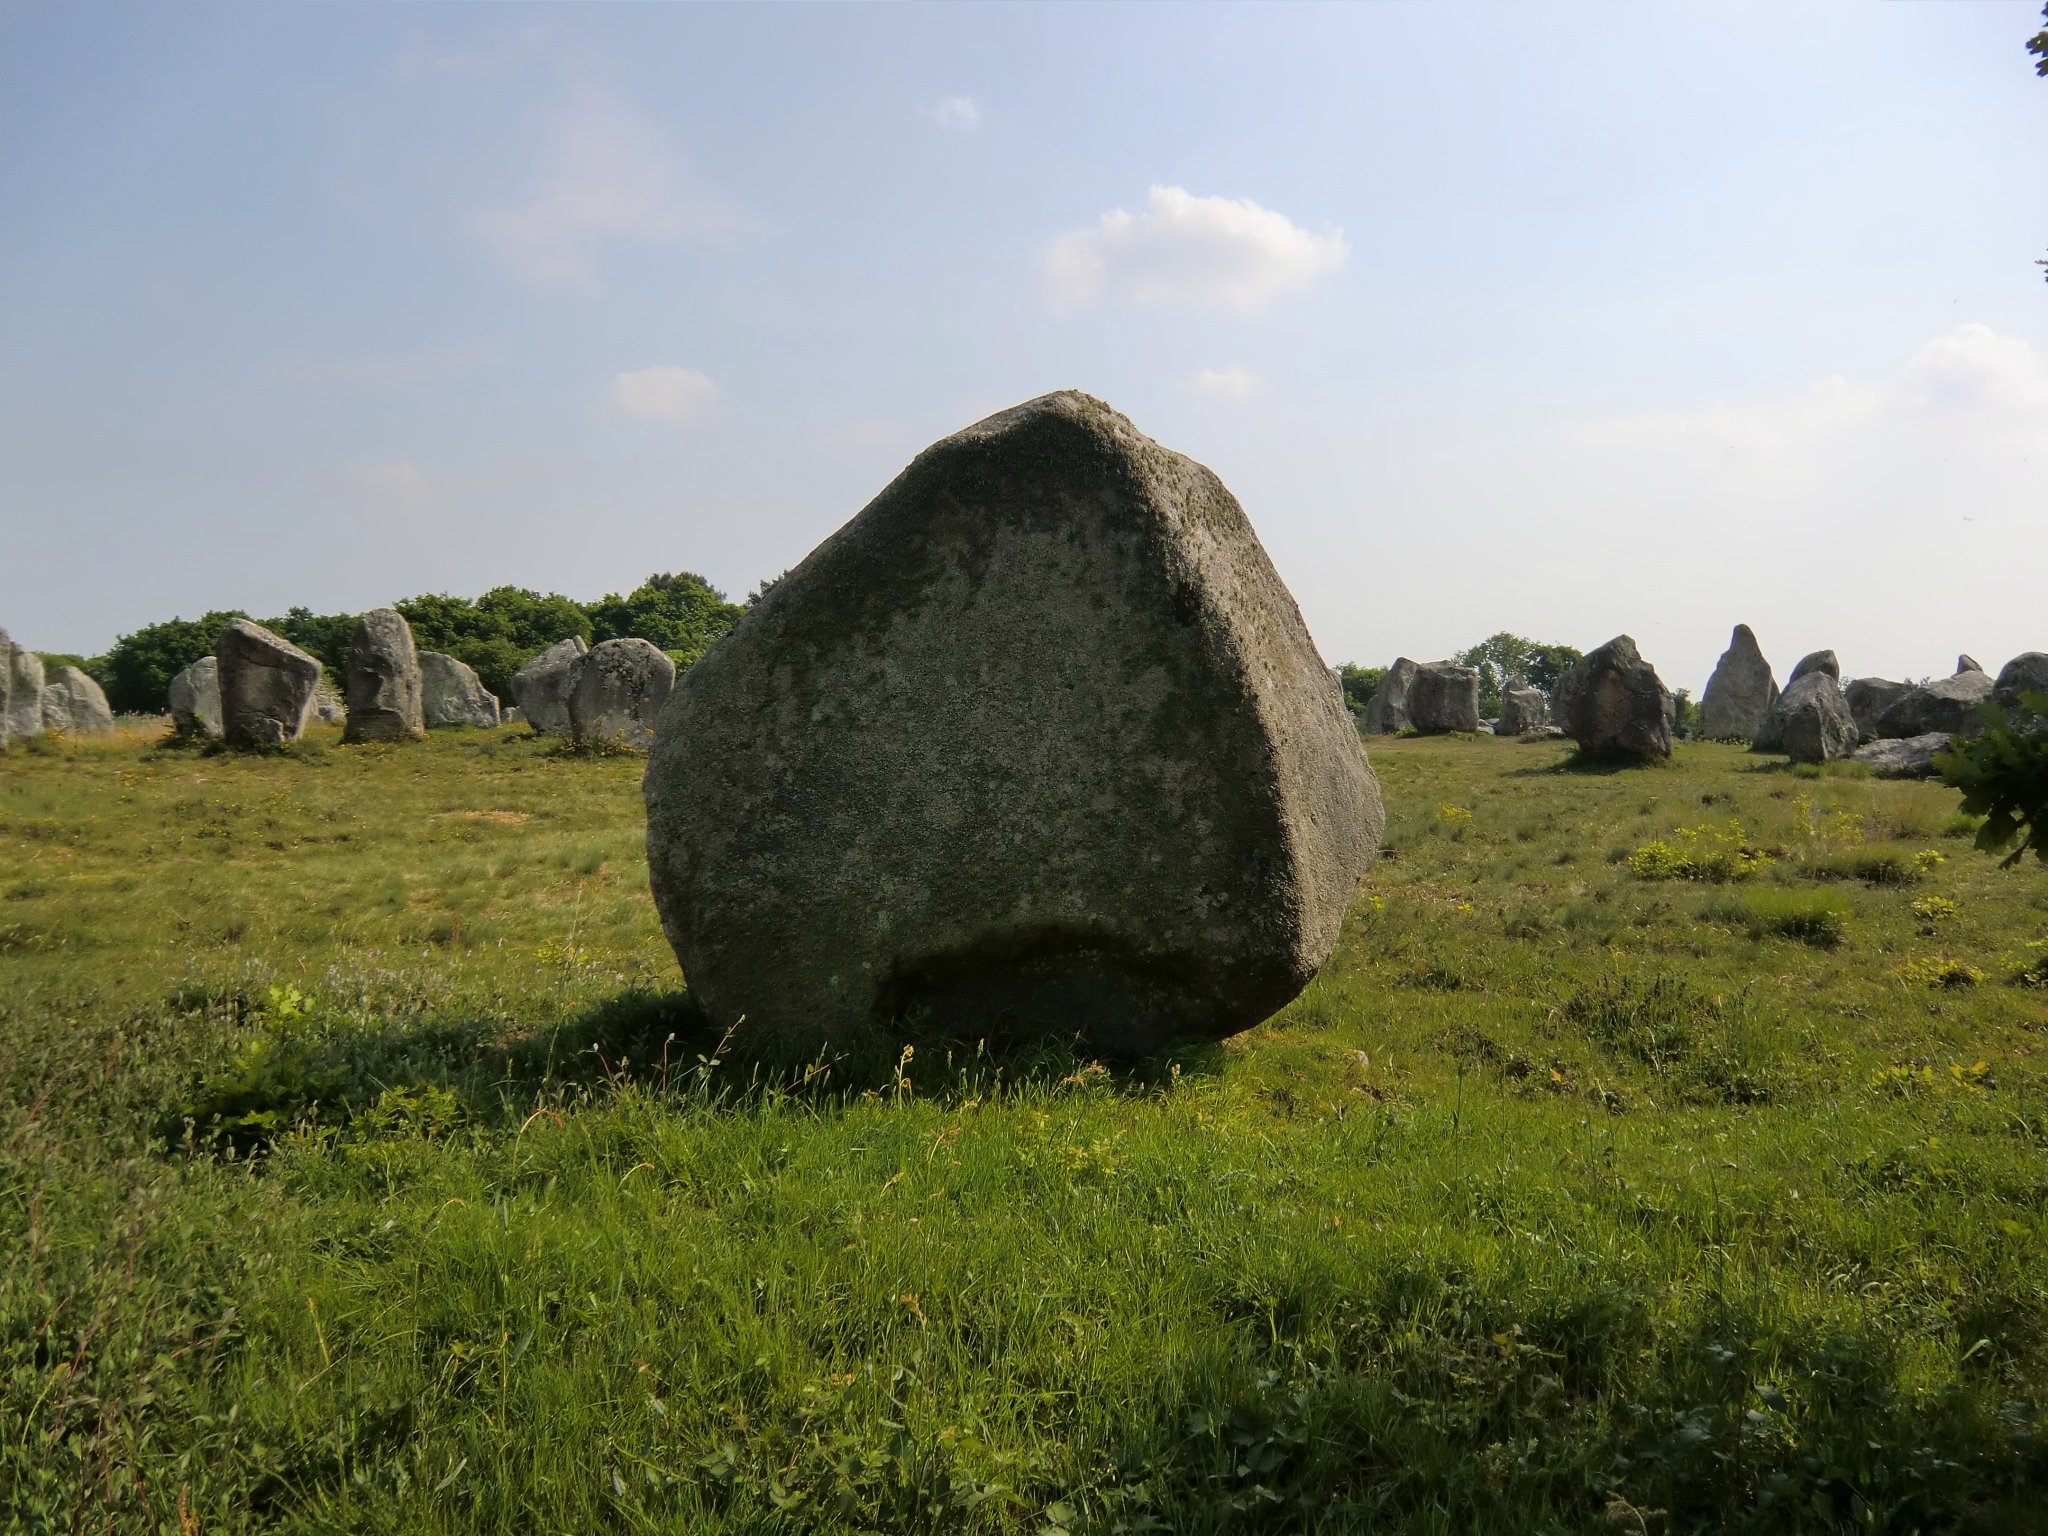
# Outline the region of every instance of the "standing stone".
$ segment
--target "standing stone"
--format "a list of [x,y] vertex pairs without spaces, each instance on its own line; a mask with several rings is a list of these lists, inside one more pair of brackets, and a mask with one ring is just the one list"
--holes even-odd
[[1730,644],[1721,656],[1701,698],[1698,733],[1706,739],[1754,741],[1779,693],[1772,671],[1749,625],[1737,624],[1732,632]]
[[1082,1039],[1092,1050],[1129,1055],[1244,1030],[1295,997],[1331,951],[1358,881],[1377,851],[1384,820],[1369,763],[1295,606],[1234,498],[1208,469],[1151,441],[1102,402],[1068,391],[1004,411],[931,446],[862,511],[774,586],[680,681],[662,719],[645,778],[652,890],[694,996],[712,1018],[807,1047],[902,1018],[961,1039]]
[[335,688],[325,670],[316,684],[314,695],[313,717],[323,724],[346,723],[347,709],[345,701]]
[[168,688],[167,704],[177,733],[182,736],[201,736],[217,740],[223,735],[217,662],[215,656],[209,655],[197,660],[174,677]]
[[47,672],[42,714],[44,730],[77,736],[112,732],[114,724],[112,714],[101,686],[81,669],[65,663]]
[[1886,708],[1875,723],[1874,734],[1882,738],[1908,738],[1937,732],[1952,735],[1976,735],[1986,726],[1976,707],[1992,696],[1995,686],[1992,679],[1980,671],[1968,671],[1924,685],[1913,686]]
[[2010,711],[2019,707],[2022,693],[2048,693],[2048,653],[2029,652],[2020,654],[2005,664],[1997,676],[1991,697],[1997,703]]
[[1478,701],[1478,670],[1446,661],[1418,665],[1407,691],[1407,713],[1414,728],[1425,733],[1476,732],[1480,724]]
[[424,732],[421,667],[408,621],[394,609],[384,608],[359,615],[354,629],[346,678],[346,721],[344,742],[386,742],[418,739]]
[[1518,679],[1510,679],[1502,694],[1501,714],[1495,724],[1495,735],[1514,736],[1534,733],[1548,724],[1548,699],[1542,691]]
[[1384,673],[1381,682],[1366,707],[1364,729],[1367,734],[1393,734],[1412,727],[1408,707],[1409,690],[1419,665],[1406,657],[1400,657]]
[[1797,762],[1819,763],[1846,756],[1855,749],[1858,739],[1856,726],[1839,681],[1824,669],[1816,667],[1795,678],[1774,706],[1779,748]]
[[652,746],[656,722],[674,687],[676,671],[673,661],[653,643],[640,638],[618,638],[601,642],[584,657],[568,702],[572,735],[578,746],[619,746],[643,751]]
[[1959,654],[1955,671],[1955,675],[1959,675],[1969,672],[1980,672],[1984,670],[1977,661],[1967,653]]
[[1858,727],[1859,739],[1869,741],[1876,737],[1876,723],[1890,706],[1911,691],[1912,685],[1906,683],[1874,678],[1861,678],[1850,681],[1846,686],[1846,702]]
[[501,715],[501,723],[509,726],[524,723],[524,713],[515,705],[503,708]]
[[570,729],[569,698],[575,687],[576,675],[590,647],[579,637],[570,637],[542,652],[513,675],[512,692],[525,721],[537,733],[565,732]]
[[235,618],[224,627],[215,644],[223,738],[231,745],[243,747],[273,746],[297,740],[314,716],[316,687],[322,670],[317,660],[268,629],[248,619]]
[[4,734],[10,740],[22,740],[41,734],[43,730],[43,701],[45,689],[45,669],[41,659],[36,653],[9,641],[0,633],[0,671],[6,674],[6,690],[4,712]]
[[1840,677],[1840,666],[1835,652],[1829,649],[1806,654],[1795,667],[1787,684],[1789,690],[1790,684],[1811,673],[1819,672],[1839,682]]
[[1572,666],[1560,680],[1553,700],[1558,720],[1588,758],[1651,763],[1668,758],[1671,748],[1671,723],[1674,701],[1653,667],[1641,657],[1632,638],[1624,634],[1593,650]]
[[445,653],[423,651],[417,654],[421,670],[423,719],[427,727],[458,725],[494,728],[501,722],[500,700],[484,688],[477,673],[465,663]]

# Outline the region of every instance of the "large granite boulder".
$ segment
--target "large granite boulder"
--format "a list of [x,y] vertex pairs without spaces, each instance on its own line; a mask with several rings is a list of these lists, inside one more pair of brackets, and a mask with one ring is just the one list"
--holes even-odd
[[1753,741],[1760,731],[1779,692],[1773,673],[1749,625],[1738,624],[1703,693],[1699,713],[1699,734],[1706,739]]
[[1955,675],[1959,675],[1969,672],[1980,672],[1984,670],[1976,660],[1965,652],[1958,656]]
[[1871,765],[1879,777],[1930,778],[1938,774],[1933,762],[1934,753],[1948,749],[1951,739],[1949,733],[1936,732],[1916,737],[1880,739],[1859,748],[1851,754],[1853,760]]
[[937,443],[760,600],[680,681],[661,720],[645,778],[651,886],[693,994],[712,1018],[807,1047],[897,1019],[964,1040],[1081,1039],[1090,1050],[1126,1055],[1244,1030],[1295,997],[1331,951],[1358,881],[1377,851],[1384,820],[1368,759],[1291,599],[1235,499],[1207,468],[1157,445],[1099,400],[1066,391],[1002,412]]
[[350,742],[392,742],[419,738],[424,732],[421,665],[408,621],[394,609],[384,608],[359,615],[354,628],[346,677],[346,722],[343,740]]
[[1820,763],[1851,754],[1858,742],[1857,728],[1838,679],[1820,667],[1807,671],[1790,683],[1773,707],[1777,747],[1797,762]]
[[2005,664],[1996,678],[1991,697],[1996,703],[2009,710],[2018,708],[2022,693],[2048,694],[2048,653],[2031,652],[2020,654]]
[[1495,735],[1516,736],[1537,732],[1548,724],[1548,698],[1542,691],[1518,679],[1511,679],[1502,691],[1501,712],[1494,725]]
[[27,739],[43,732],[43,702],[46,685],[44,664],[38,654],[10,641],[0,631],[0,671],[5,673],[4,733],[8,739]]
[[66,664],[47,670],[42,713],[44,730],[75,736],[109,733],[114,729],[113,716],[104,693],[97,681],[79,668]]
[[1366,706],[1363,729],[1368,734],[1394,734],[1412,727],[1408,706],[1409,691],[1419,665],[1405,656],[1396,659],[1383,675],[1381,682]]
[[575,743],[587,747],[620,747],[644,751],[652,745],[656,723],[674,687],[676,671],[673,661],[653,643],[639,638],[617,638],[598,643],[582,661],[569,700],[570,728]]
[[1874,739],[1876,723],[1890,706],[1911,691],[1914,685],[1877,678],[1860,678],[1849,681],[1845,686],[1846,699],[1852,715],[1857,723],[1860,740],[1867,741]]
[[1552,705],[1559,724],[1578,742],[1581,752],[1592,759],[1631,762],[1659,761],[1669,757],[1674,701],[1651,664],[1641,657],[1632,638],[1622,634],[1594,650],[1573,665],[1559,681]]
[[537,733],[558,733],[570,730],[569,701],[589,646],[579,637],[572,636],[545,650],[520,669],[512,678],[512,693],[526,723]]
[[1994,680],[1980,671],[1968,671],[1911,688],[1885,708],[1873,725],[1873,735],[1883,738],[1907,738],[1933,733],[1956,735],[1975,735],[1985,726],[1976,706],[1993,696]]
[[172,716],[175,730],[179,735],[219,739],[223,733],[217,659],[210,655],[198,659],[175,676],[168,687],[167,706]]
[[1411,726],[1424,733],[1477,732],[1480,726],[1478,670],[1446,661],[1418,665],[1408,686],[1406,706]]
[[484,688],[477,673],[463,661],[444,653],[423,650],[417,654],[421,670],[423,720],[427,727],[458,725],[492,728],[501,724],[500,700]]
[[297,740],[314,717],[316,688],[322,671],[319,661],[263,626],[244,618],[235,618],[222,629],[215,646],[223,738],[231,745],[241,747],[275,746]]

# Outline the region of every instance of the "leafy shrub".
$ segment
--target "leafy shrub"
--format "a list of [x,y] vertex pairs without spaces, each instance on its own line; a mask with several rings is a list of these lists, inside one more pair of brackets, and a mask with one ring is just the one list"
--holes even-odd
[[1943,954],[1917,958],[1902,962],[1894,968],[1895,974],[1908,984],[1953,989],[1973,986],[1985,979],[1984,971],[1960,959]]
[[1704,824],[1674,832],[1670,839],[1650,842],[1627,854],[1625,861],[1631,873],[1644,880],[1690,879],[1719,883],[1747,879],[1772,862],[1771,855],[1745,842],[1740,821],[1731,819],[1726,830]]
[[2010,851],[2002,862],[2010,867],[2031,848],[2038,860],[2048,864],[2048,694],[2022,694],[2019,711],[2010,713],[1988,700],[1978,706],[1988,728],[1974,739],[1952,741],[1949,750],[1936,754],[1935,764],[1945,782],[1962,791],[1962,811],[1985,818],[1975,837],[1975,847],[1987,852]]

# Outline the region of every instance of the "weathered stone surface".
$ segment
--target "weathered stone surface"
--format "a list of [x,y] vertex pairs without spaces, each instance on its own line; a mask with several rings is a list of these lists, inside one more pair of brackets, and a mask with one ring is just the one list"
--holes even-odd
[[1794,668],[1786,686],[1813,672],[1823,673],[1836,681],[1840,681],[1840,666],[1835,652],[1829,649],[1806,654]]
[[1883,738],[1907,738],[1936,732],[1954,735],[1975,735],[1985,727],[1976,706],[1993,695],[1994,681],[1981,671],[1970,671],[1911,688],[1882,711],[1873,728],[1875,736]]
[[1007,410],[937,443],[757,603],[679,682],[660,724],[646,776],[651,885],[693,993],[714,1020],[810,1043],[897,1018],[964,1039],[1081,1038],[1094,1050],[1125,1054],[1241,1031],[1292,999],[1325,959],[1384,826],[1378,791],[1358,735],[1329,683],[1299,613],[1234,498],[1207,468],[1158,446],[1103,403],[1070,391]]
[[1970,672],[1980,672],[1984,670],[1976,660],[1965,652],[1958,656],[1955,674],[1959,675]]
[[570,728],[569,700],[575,686],[577,673],[590,649],[581,638],[572,636],[542,652],[513,675],[512,692],[525,722],[537,733],[567,732]]
[[324,670],[314,689],[313,718],[324,724],[345,723],[347,718],[347,706],[342,694],[335,688],[330,677]]
[[1408,705],[1409,690],[1419,665],[1405,656],[1397,658],[1387,670],[1366,708],[1363,728],[1367,734],[1394,734],[1411,727]]
[[598,643],[583,660],[568,702],[573,740],[584,746],[619,746],[644,751],[652,745],[657,721],[675,684],[676,670],[673,661],[653,643],[639,638],[617,638]]
[[43,730],[75,736],[107,733],[113,729],[113,716],[103,691],[95,680],[79,668],[67,664],[46,670],[42,716]]
[[1851,754],[1853,760],[1870,764],[1881,777],[1936,777],[1933,757],[1935,753],[1946,749],[1951,739],[1949,733],[1936,732],[1916,737],[1881,739],[1861,747]]
[[501,715],[499,699],[484,688],[477,673],[465,663],[445,653],[423,651],[418,654],[422,680],[422,709],[426,727],[458,725],[492,728],[500,724]]
[[43,729],[44,664],[37,654],[6,639],[4,632],[0,632],[0,673],[5,673],[6,687],[2,729],[7,740],[20,740],[40,735]]
[[506,725],[513,725],[525,723],[525,717],[523,711],[515,705],[503,708],[501,715],[501,722]]
[[220,632],[215,649],[223,739],[233,746],[274,746],[298,739],[314,715],[316,686],[321,674],[320,662],[275,633],[245,618],[232,619]]
[[1699,734],[1706,739],[1753,741],[1758,735],[1779,692],[1772,670],[1748,624],[1738,624],[1704,691],[1700,704]]
[[2018,707],[2021,693],[2048,693],[2048,653],[2029,652],[2018,655],[2005,664],[1997,676],[1992,693],[1993,700],[2009,710]]
[[1504,736],[1517,736],[1532,733],[1548,724],[1549,700],[1542,690],[1512,679],[1502,692],[1501,712],[1495,724],[1495,733]]
[[217,659],[210,655],[197,660],[174,677],[168,688],[167,705],[177,732],[182,735],[195,735],[218,739],[222,734],[222,728]]
[[1846,684],[1846,697],[1851,713],[1857,723],[1860,740],[1869,741],[1876,737],[1876,722],[1891,705],[1911,691],[1913,685],[1877,678],[1858,678]]
[[1407,712],[1412,727],[1424,733],[1477,732],[1480,722],[1478,703],[1479,682],[1477,669],[1445,661],[1418,665],[1407,689]]
[[1587,654],[1560,679],[1553,702],[1556,718],[1587,756],[1598,759],[1645,762],[1666,759],[1670,754],[1673,699],[1653,668],[1639,653],[1632,638],[1623,634]]
[[1849,755],[1858,743],[1857,729],[1839,681],[1823,668],[1814,668],[1792,681],[1774,706],[1779,748],[1796,761],[1818,763]]
[[386,742],[416,739],[423,735],[422,676],[416,647],[408,621],[394,609],[384,608],[359,615],[354,628],[346,677],[346,742]]

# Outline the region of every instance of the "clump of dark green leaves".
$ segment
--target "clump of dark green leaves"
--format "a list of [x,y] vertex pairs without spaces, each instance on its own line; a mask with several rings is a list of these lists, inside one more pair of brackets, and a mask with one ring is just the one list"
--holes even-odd
[[1963,792],[1962,810],[1985,818],[1975,837],[1975,846],[1985,852],[2009,851],[2002,864],[2013,865],[2031,848],[2037,860],[2048,864],[2048,693],[2022,693],[2018,710],[2010,712],[1989,700],[1978,706],[1988,728],[1977,737],[1956,741],[1934,759],[1943,781]]

